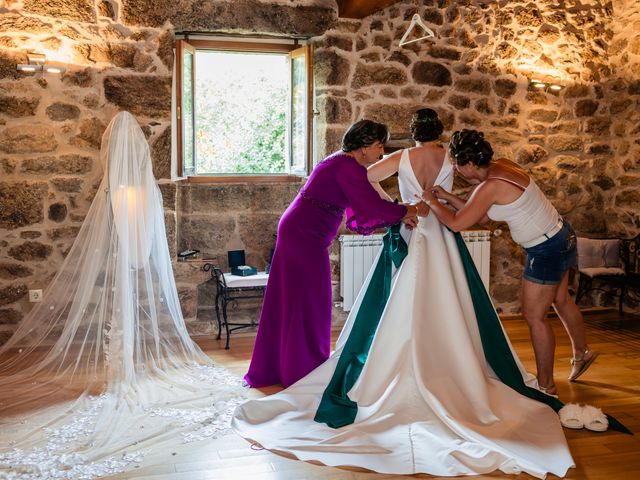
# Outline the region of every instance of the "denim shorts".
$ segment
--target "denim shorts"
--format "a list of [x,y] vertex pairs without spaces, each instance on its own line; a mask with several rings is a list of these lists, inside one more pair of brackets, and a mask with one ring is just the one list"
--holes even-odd
[[577,255],[577,246],[576,235],[570,224],[565,220],[563,220],[563,227],[553,236],[547,240],[537,245],[525,249],[527,256],[523,277],[532,282],[542,284],[556,285],[560,283],[566,271],[570,268],[576,265]]

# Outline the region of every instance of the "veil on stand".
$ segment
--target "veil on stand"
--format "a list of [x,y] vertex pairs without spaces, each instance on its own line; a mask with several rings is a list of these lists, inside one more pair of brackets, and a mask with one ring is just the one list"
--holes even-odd
[[121,472],[151,453],[169,445],[219,436],[227,432],[231,413],[244,396],[239,378],[213,363],[190,339],[181,312],[167,244],[161,195],[153,177],[148,142],[132,114],[123,111],[115,116],[103,134],[100,158],[105,174],[77,237],[57,275],[46,290],[42,302],[36,304],[7,343],[0,348],[0,478],[92,478]]

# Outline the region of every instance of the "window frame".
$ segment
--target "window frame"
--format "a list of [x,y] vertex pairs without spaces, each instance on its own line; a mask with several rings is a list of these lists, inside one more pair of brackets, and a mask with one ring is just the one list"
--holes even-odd
[[[176,99],[177,159],[177,177],[190,183],[279,183],[298,182],[310,174],[313,162],[312,156],[314,135],[313,131],[314,111],[313,104],[314,100],[313,89],[313,54],[311,45],[292,38],[282,39],[235,38],[225,37],[194,38],[187,35],[177,35],[176,44]],[[196,175],[185,173],[185,168],[183,160],[183,126],[182,117],[183,107],[182,102],[183,80],[183,54],[185,50],[192,51],[194,60],[192,84],[195,100],[195,78],[197,66],[195,59],[195,51],[202,50],[235,51],[272,53],[282,53],[288,56],[290,66],[292,62],[292,52],[299,54],[303,48],[306,64],[306,164],[303,171],[268,174],[238,174]],[[289,147],[291,140],[290,116],[292,108],[291,91],[287,115],[287,170],[291,168],[291,161]],[[193,118],[194,126],[192,130],[195,136],[195,104],[193,110]],[[196,162],[194,138],[194,162]]]

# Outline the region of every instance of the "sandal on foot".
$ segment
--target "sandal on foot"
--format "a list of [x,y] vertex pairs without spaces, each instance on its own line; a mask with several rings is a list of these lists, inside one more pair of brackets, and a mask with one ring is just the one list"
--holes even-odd
[[583,352],[582,358],[572,358],[571,361],[572,368],[571,373],[569,377],[569,381],[573,381],[580,377],[589,368],[599,355],[599,353],[588,349]]
[[582,418],[585,428],[592,431],[599,432],[605,432],[608,428],[608,420],[606,416],[602,411],[602,410],[596,407],[588,405],[585,405],[582,409]]
[[565,405],[560,409],[558,413],[562,426],[572,429],[581,429],[585,426],[583,419],[583,410],[581,406],[573,403],[570,403]]
[[539,389],[541,392],[554,398],[558,398],[557,389],[555,384],[552,384],[552,385],[545,387],[539,385]]

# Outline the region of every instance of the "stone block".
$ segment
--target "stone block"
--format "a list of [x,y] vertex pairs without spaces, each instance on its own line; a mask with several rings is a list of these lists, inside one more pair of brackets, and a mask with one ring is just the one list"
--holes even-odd
[[299,182],[264,184],[258,184],[251,187],[252,194],[250,198],[251,202],[249,210],[256,213],[261,212],[267,212],[274,213],[280,216],[286,210],[297,194],[304,182],[302,180]]
[[19,311],[11,308],[5,309],[0,309],[0,325],[16,325],[23,319],[23,314]]
[[214,254],[217,252],[226,252],[227,248],[227,242],[233,237],[236,226],[236,222],[233,216],[226,214],[221,214],[214,217],[209,216],[195,215],[182,215],[178,217],[178,251],[182,251],[188,249],[197,249],[204,255]]
[[369,53],[364,53],[360,56],[360,60],[365,61],[363,62],[371,63],[380,62],[382,58],[382,54],[379,52],[367,52]]
[[167,210],[176,210],[176,202],[177,186],[173,181],[172,183],[162,183],[158,185],[162,196],[164,209]]
[[25,153],[44,152],[49,152],[53,151],[58,147],[58,143],[55,137],[52,129],[46,126],[29,124],[31,125],[18,125],[4,128],[0,132],[0,151],[7,153],[16,153],[21,154]]
[[585,133],[591,134],[595,136],[606,136],[610,134],[611,121],[611,117],[600,116],[602,117],[592,117],[587,121],[584,129]]
[[76,226],[67,226],[65,227],[57,228],[47,232],[47,236],[53,241],[56,241],[62,239],[75,239],[79,233],[80,227]]
[[591,182],[599,187],[603,190],[609,190],[615,186],[616,182],[610,177],[606,175],[597,175]]
[[397,62],[402,64],[406,66],[409,66],[412,62],[412,60],[404,53],[400,51],[396,50],[391,53],[385,60],[385,62]]
[[79,178],[55,178],[50,180],[50,182],[54,187],[57,190],[61,192],[72,193],[78,193],[82,191],[83,179]]
[[188,214],[197,213],[212,213],[217,214],[225,212],[241,211],[250,209],[252,203],[250,186],[246,184],[219,184],[203,185],[193,184],[179,187],[179,207],[181,211]]
[[65,220],[67,216],[67,205],[61,202],[53,204],[49,206],[48,213],[48,218],[53,221],[59,223]]
[[545,149],[538,145],[524,145],[518,149],[516,156],[516,160],[519,164],[524,165],[531,163],[537,163],[547,158],[548,157],[548,153]]
[[619,193],[615,196],[616,207],[621,208],[632,210],[636,212],[640,211],[640,191],[637,189],[629,189],[631,190],[626,190]]
[[363,118],[368,118],[386,124],[389,128],[391,134],[395,136],[402,135],[406,135],[409,129],[410,120],[416,110],[424,107],[420,103],[399,104],[395,104],[393,108],[389,108],[389,104],[378,103],[366,105],[363,112]]
[[57,157],[42,157],[25,159],[22,163],[20,173],[41,175],[60,174],[86,174],[91,171],[93,164],[93,158],[74,154],[70,154]]
[[483,95],[489,95],[491,90],[491,85],[489,79],[479,78],[458,78],[454,84],[455,89],[464,92],[475,93]]
[[48,190],[46,183],[39,182],[35,183],[21,182],[14,183],[4,182],[0,182],[0,228],[10,230],[42,222],[44,218],[44,203]]
[[0,306],[8,305],[17,301],[24,297],[28,292],[28,287],[24,284],[14,284],[4,288],[0,288]]
[[407,76],[405,72],[399,68],[394,66],[382,64],[372,65],[358,64],[352,79],[351,87],[355,89],[366,87],[373,85],[402,85],[407,83]]
[[495,111],[493,104],[488,99],[484,98],[483,98],[475,102],[475,109],[480,113],[486,115],[492,115],[496,112]]
[[27,241],[19,245],[13,247],[9,249],[8,254],[13,258],[20,261],[42,261],[47,259],[51,254],[53,250],[51,246],[43,244],[39,242],[31,241]]
[[632,105],[632,100],[628,98],[624,98],[626,99],[616,100],[612,101],[609,107],[610,114],[615,115],[623,112],[628,109],[628,107]]
[[461,57],[461,52],[455,49],[455,48],[439,46],[431,46],[428,51],[428,55],[434,58],[445,59],[455,61],[459,60]]
[[542,109],[534,109],[529,112],[529,119],[540,122],[545,123],[551,123],[555,121],[558,116],[558,112],[554,110]]
[[[248,252],[255,252],[266,261],[270,248],[275,247],[275,240],[274,235],[276,235],[278,223],[281,215],[272,213],[252,213],[250,214],[239,214],[237,218],[238,233]],[[264,264],[257,266],[263,268]]]
[[0,265],[0,278],[10,280],[23,277],[27,277],[33,274],[35,272],[27,266],[21,264],[1,262]]
[[327,123],[332,123],[345,124],[351,122],[353,113],[351,103],[347,98],[339,98],[332,96],[323,96],[317,98],[317,108],[319,111],[324,113],[324,121]]
[[47,17],[51,17],[59,19],[91,23],[96,23],[96,12],[94,0],[24,0],[23,5],[24,11]]
[[577,98],[586,97],[590,95],[591,91],[589,86],[582,84],[577,84],[569,86],[563,90],[563,96],[566,98]]
[[342,86],[347,85],[351,70],[351,65],[348,60],[334,51],[322,49],[318,50],[314,53],[314,64],[316,85],[319,87],[326,86]]
[[599,104],[598,102],[590,99],[585,99],[579,100],[575,103],[574,113],[576,117],[591,116],[597,111]]
[[8,116],[17,118],[19,117],[34,116],[40,101],[38,98],[32,97],[28,98],[2,95],[0,95],[0,112]]
[[206,31],[229,32],[249,34],[275,34],[302,37],[320,36],[333,27],[337,20],[337,13],[335,4],[324,2],[308,5],[298,3],[264,2],[257,0],[242,0],[207,2],[195,0],[183,0],[179,2],[172,0],[122,0],[120,17],[125,25],[152,27],[162,27],[167,21],[171,23],[176,31]]
[[59,102],[55,102],[46,108],[46,113],[50,120],[57,121],[57,122],[79,118],[80,114],[80,109],[76,106],[71,104]]
[[416,83],[437,86],[447,86],[452,84],[452,79],[451,72],[444,66],[438,63],[427,61],[416,61],[411,70],[412,77]]
[[167,179],[171,178],[171,126],[167,126],[154,142],[151,148],[151,155],[154,177],[157,179]]
[[160,117],[169,119],[171,104],[171,78],[165,76],[143,75],[135,76],[107,76],[104,80],[104,88],[105,98],[110,102],[136,115],[141,115],[149,117]]
[[552,135],[548,136],[547,141],[547,146],[551,149],[560,152],[574,151],[578,152],[583,150],[583,143],[580,137],[558,134],[560,135]]

